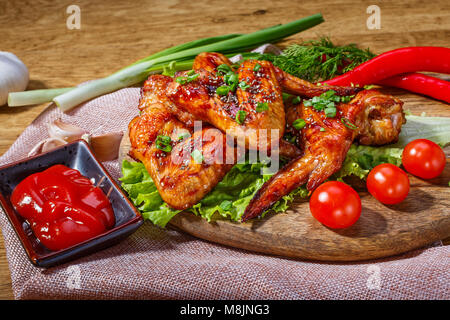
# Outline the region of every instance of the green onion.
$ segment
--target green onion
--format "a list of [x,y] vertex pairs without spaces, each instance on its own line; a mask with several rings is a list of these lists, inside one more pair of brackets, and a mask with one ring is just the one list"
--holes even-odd
[[222,64],[220,65],[216,68],[218,73],[225,74],[229,73],[227,72],[232,72],[231,68],[229,68],[231,67],[225,64]]
[[254,67],[253,70],[253,71],[258,72],[260,70],[261,66],[261,65],[257,63]]
[[[229,35],[198,40],[167,49],[166,50],[143,59],[102,79],[95,80],[75,88],[56,97],[52,100],[64,111],[67,111],[83,102],[96,97],[143,81],[150,74],[163,72],[162,67],[172,61],[180,62],[192,59],[200,53],[205,52],[239,53],[245,50],[253,48],[264,43],[268,43],[277,41],[294,34],[312,27],[324,21],[321,14],[316,14],[311,16],[285,24],[275,26],[257,31],[249,34],[239,35]],[[151,69],[158,67],[158,71]]]
[[297,143],[296,142],[296,136],[292,135],[288,133],[286,133],[283,137],[285,140],[293,144]]
[[348,128],[352,130],[355,130],[359,128],[348,119],[344,117],[342,117],[341,120],[342,123]]
[[306,123],[304,119],[298,118],[300,119],[296,119],[292,124],[292,125],[295,129],[300,130],[306,126]]
[[9,93],[8,98],[8,106],[11,107],[39,104],[45,103],[51,101],[55,97],[69,91],[74,88],[61,88],[59,89],[45,89],[33,90],[21,92],[13,92]]
[[302,99],[300,98],[302,97],[296,96],[292,101],[293,104],[300,104]]
[[199,74],[196,74],[194,70],[190,70],[186,75],[187,76],[181,76],[176,78],[175,81],[181,84],[185,84],[193,81],[199,77]]
[[222,85],[224,86],[221,86],[216,89],[216,93],[221,96],[227,95],[230,91],[230,88],[228,86]]
[[325,116],[331,118],[335,117],[337,112],[336,108],[334,107],[328,107],[324,109]]
[[321,133],[322,132],[325,132],[326,131],[325,128],[321,127],[323,128],[320,128]]
[[245,121],[245,120],[247,113],[243,110],[239,110],[236,115],[236,118],[235,119],[238,124],[242,125]]
[[245,91],[246,90],[251,87],[250,86],[250,85],[245,82],[246,81],[242,81],[239,83],[239,87],[243,90]]
[[169,136],[162,135],[158,135],[156,140],[155,143],[156,148],[165,152],[172,152],[171,139]]
[[259,102],[257,105],[256,110],[257,112],[261,112],[265,111],[269,109],[269,106],[267,102]]
[[195,149],[191,154],[192,157],[195,163],[199,164],[203,162],[204,158],[202,152],[197,149]]

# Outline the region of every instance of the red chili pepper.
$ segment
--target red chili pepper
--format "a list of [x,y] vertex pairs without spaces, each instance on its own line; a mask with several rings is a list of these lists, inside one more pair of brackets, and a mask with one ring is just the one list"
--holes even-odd
[[419,73],[407,73],[382,80],[377,83],[381,85],[395,87],[404,89],[413,92],[429,96],[436,99],[444,101],[450,104],[450,82],[437,78],[429,76]]
[[442,73],[450,73],[450,49],[442,47],[407,47],[386,52],[362,64],[345,74],[324,82],[330,85],[349,86],[353,84],[362,86],[377,83],[382,80],[404,73],[420,71],[426,71]]
[[66,248],[96,236],[113,227],[115,223],[115,216],[109,200],[100,188],[94,186],[89,179],[81,175],[79,171],[67,167],[63,165],[55,165],[44,171],[30,175],[17,185],[11,196],[11,201],[18,213],[30,223],[31,228],[38,239],[50,250],[58,250]]

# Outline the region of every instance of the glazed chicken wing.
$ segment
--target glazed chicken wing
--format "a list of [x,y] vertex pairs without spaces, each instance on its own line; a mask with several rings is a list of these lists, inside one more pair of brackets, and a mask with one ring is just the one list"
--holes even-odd
[[[223,75],[217,72],[217,67],[223,64],[228,65],[232,70],[230,61],[223,55],[215,53],[202,53],[195,58],[193,69],[199,76],[197,80],[184,84],[173,82],[168,91],[168,95],[171,101],[181,109],[192,114],[197,118],[207,122],[234,137],[244,137],[247,148],[256,149],[264,144],[269,148],[272,142],[279,139],[284,134],[285,122],[285,115],[281,89],[276,79],[274,68],[270,62],[250,60],[244,61],[238,70],[238,77],[239,83],[244,83],[250,87],[243,89],[238,85],[235,93],[231,91],[222,95],[216,94],[216,89],[226,84]],[[260,138],[260,129],[266,129],[266,141]],[[256,64],[260,65],[259,72],[254,71]],[[182,72],[176,76],[183,76]],[[262,104],[261,110],[257,107]]]
[[[162,76],[151,76],[146,82],[143,89],[139,107],[142,112],[129,123],[129,134],[131,145],[130,155],[143,163],[153,180],[163,200],[173,208],[178,209],[186,209],[192,206],[202,199],[224,176],[231,168],[237,159],[237,152],[233,146],[229,146],[226,142],[225,136],[221,131],[209,126],[203,126],[202,130],[194,132],[191,126],[180,121],[175,115],[161,89],[167,86],[169,78]],[[196,156],[191,155],[196,151]],[[233,158],[227,158],[231,154]],[[184,116],[190,118],[189,114]]]
[[[402,108],[403,102],[391,96],[382,94],[374,90],[367,90],[359,93],[347,104],[338,104],[335,118],[327,118],[323,111],[317,111],[312,107],[306,107],[302,104],[291,106],[287,112],[288,130],[298,135],[297,141],[303,146],[303,155],[291,161],[262,186],[251,201],[246,209],[242,219],[244,221],[255,217],[267,210],[282,197],[304,184],[311,191],[340,169],[350,147],[355,137],[362,144],[378,145],[396,142],[400,133],[401,127],[405,120]],[[307,125],[302,130],[295,130],[291,124],[297,119],[304,119]]]
[[[231,63],[223,54],[213,53],[201,53],[194,59],[193,69],[199,75],[196,81],[183,84],[174,82],[169,86],[168,95],[169,99],[181,109],[235,137],[244,137],[246,146],[250,149],[270,148],[271,144],[283,136],[285,128],[285,115],[282,97],[282,89],[290,93],[308,97],[319,95],[329,90],[334,89],[338,95],[349,95],[354,94],[361,89],[350,87],[342,87],[318,86],[292,76],[273,66],[271,62],[254,60],[245,60],[237,70],[239,85],[235,92],[231,91],[220,96],[216,92],[217,88],[226,85],[224,77],[218,70],[219,65],[228,65],[232,71]],[[178,76],[182,76],[186,73],[179,73]]]

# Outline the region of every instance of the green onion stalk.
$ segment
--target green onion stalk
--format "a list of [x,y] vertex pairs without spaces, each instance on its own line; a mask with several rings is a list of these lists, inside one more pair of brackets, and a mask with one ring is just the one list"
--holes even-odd
[[311,16],[285,24],[264,29],[248,34],[231,34],[223,36],[206,38],[189,42],[162,51],[138,61],[123,69],[107,77],[89,82],[74,88],[54,89],[49,90],[65,90],[60,92],[56,91],[39,90],[39,94],[28,91],[20,93],[10,94],[10,106],[15,106],[22,102],[29,102],[41,103],[53,94],[58,94],[52,99],[63,111],[67,111],[85,101],[110,92],[142,82],[149,74],[161,73],[168,69],[177,70],[186,70],[192,67],[192,62],[196,55],[203,52],[219,52],[233,55],[240,54],[244,51],[265,43],[275,42],[324,22],[322,14],[316,14]]

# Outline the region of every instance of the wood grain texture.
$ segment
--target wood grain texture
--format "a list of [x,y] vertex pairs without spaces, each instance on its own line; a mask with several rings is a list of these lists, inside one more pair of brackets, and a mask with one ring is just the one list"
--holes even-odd
[[[312,29],[292,37],[291,40],[309,39],[326,34],[339,44],[355,42],[364,47],[369,47],[377,53],[403,46],[422,45],[450,46],[450,3],[446,0],[429,1],[411,0],[386,1],[380,2],[382,22],[380,30],[367,30],[366,25],[366,9],[373,1],[342,1],[332,0],[314,1],[310,0],[300,1],[285,0],[281,1],[260,0],[244,1],[184,1],[180,0],[127,2],[118,0],[100,1],[77,0],[82,15],[81,30],[67,30],[65,9],[74,2],[70,0],[52,1],[47,0],[33,1],[2,0],[0,4],[0,29],[3,33],[1,50],[14,52],[29,67],[31,80],[28,89],[72,86],[84,81],[103,76],[149,54],[170,46],[201,37],[236,32],[248,32],[272,25],[286,22],[321,11],[326,22]],[[45,109],[46,105],[11,109],[0,106],[0,154],[4,153],[30,122]],[[0,298],[13,298],[9,285],[9,274],[2,244],[0,244]],[[437,115],[436,111],[417,104],[414,111],[426,111],[431,115]],[[406,94],[401,97],[407,97],[420,103],[420,99],[414,95]]]

